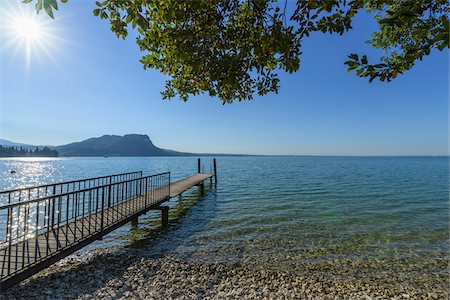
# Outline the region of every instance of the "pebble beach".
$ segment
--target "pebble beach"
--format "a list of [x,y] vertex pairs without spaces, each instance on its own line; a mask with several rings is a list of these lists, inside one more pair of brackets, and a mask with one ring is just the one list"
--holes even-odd
[[433,276],[422,282],[410,282],[388,274],[383,278],[361,273],[354,276],[336,276],[332,266],[316,265],[300,272],[268,268],[253,259],[240,263],[214,259],[213,255],[202,261],[195,255],[166,254],[160,257],[150,256],[146,249],[112,249],[74,254],[9,290],[3,295],[3,299],[448,299],[448,277],[445,273],[440,276]]

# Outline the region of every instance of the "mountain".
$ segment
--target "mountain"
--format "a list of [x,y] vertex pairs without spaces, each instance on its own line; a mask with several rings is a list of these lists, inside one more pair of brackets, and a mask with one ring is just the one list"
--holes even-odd
[[185,153],[162,149],[155,146],[147,135],[133,134],[121,136],[113,135],[105,135],[100,137],[92,138],[79,142],[72,143],[55,148],[61,156],[166,156],[189,155],[189,153]]
[[52,150],[56,147],[52,146],[44,145],[36,145],[21,143],[19,143],[4,139],[0,139],[0,146],[7,147],[13,147],[17,149],[21,149],[20,148],[28,150],[36,150],[36,148],[39,150],[43,150],[44,148],[48,148],[51,150]]
[[18,143],[3,139],[0,139],[0,145],[5,146],[11,147],[9,146],[18,147],[36,147],[36,146],[28,144],[20,143]]

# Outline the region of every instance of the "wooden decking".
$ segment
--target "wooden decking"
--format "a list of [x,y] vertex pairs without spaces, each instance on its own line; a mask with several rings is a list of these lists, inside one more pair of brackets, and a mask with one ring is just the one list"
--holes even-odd
[[[213,178],[213,174],[196,174],[170,184],[170,175],[168,179],[168,184],[155,179],[155,185],[149,185],[148,180],[144,178],[131,180],[127,183],[126,187],[134,187],[132,193],[123,195],[125,187],[124,183],[117,183],[110,186],[93,188],[85,191],[77,191],[80,197],[71,199],[81,199],[82,193],[94,194],[95,189],[97,197],[96,202],[98,204],[101,198],[101,207],[77,217],[71,218],[56,225],[49,225],[29,236],[14,240],[10,239],[8,243],[0,244],[0,292],[25,279],[96,240],[100,239],[106,234],[135,219],[149,210],[167,208],[159,206],[164,202],[182,193],[195,186],[200,185],[203,192],[203,181]],[[121,190],[122,198],[115,202],[104,202],[105,198],[119,196]],[[39,211],[39,205],[44,205],[37,200],[32,201]],[[16,206],[7,208],[10,215],[18,204],[12,204]],[[50,211],[50,203],[52,198],[44,200],[48,202],[48,211]],[[30,203],[26,208],[30,209]],[[71,202],[67,203],[68,208]]]
[[213,175],[211,174],[196,174],[181,180],[171,183],[170,188],[170,197],[172,198],[177,196],[181,194],[192,187],[200,184],[204,181],[213,177]]

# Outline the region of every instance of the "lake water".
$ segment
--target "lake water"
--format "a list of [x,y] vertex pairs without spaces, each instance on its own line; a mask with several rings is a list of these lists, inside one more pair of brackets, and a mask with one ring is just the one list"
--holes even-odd
[[[112,246],[147,247],[156,255],[173,252],[195,259],[224,260],[303,272],[323,271],[337,277],[371,276],[376,278],[395,277],[400,281],[420,283],[447,280],[449,240],[449,157],[218,157],[218,187],[207,187],[207,194],[201,198],[196,187],[170,202],[172,223],[169,229],[159,229],[159,214],[154,212],[140,218],[139,229],[132,229],[126,225],[81,251]],[[137,158],[0,158],[0,190],[141,170],[148,174],[171,171],[172,181],[197,172],[197,157],[143,157]],[[211,172],[212,158],[203,157],[203,172]]]

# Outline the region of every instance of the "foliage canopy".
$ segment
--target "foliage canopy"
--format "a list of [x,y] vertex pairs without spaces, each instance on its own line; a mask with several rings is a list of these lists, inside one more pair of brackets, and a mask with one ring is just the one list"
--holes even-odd
[[[255,93],[262,95],[279,90],[279,70],[291,73],[299,70],[302,40],[317,31],[342,35],[352,28],[352,20],[357,13],[364,12],[373,14],[379,29],[372,34],[372,39],[367,42],[373,47],[382,50],[382,55],[372,63],[366,55],[350,54],[345,64],[360,77],[366,77],[371,83],[374,79],[389,81],[413,67],[414,63],[435,49],[441,51],[449,46],[449,2],[445,0],[296,0],[294,12],[287,13],[287,0],[106,0],[96,3],[97,8],[93,10],[94,15],[109,21],[113,32],[119,37],[125,39],[131,29],[137,31],[136,42],[143,54],[141,62],[145,68],[154,68],[169,76],[162,98],[168,99],[178,96],[185,101],[192,95],[207,93],[211,96],[216,96],[224,103],[251,99]],[[34,2],[38,12],[43,8],[53,19],[53,9],[58,9],[57,0],[23,0],[27,3]]]

